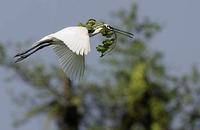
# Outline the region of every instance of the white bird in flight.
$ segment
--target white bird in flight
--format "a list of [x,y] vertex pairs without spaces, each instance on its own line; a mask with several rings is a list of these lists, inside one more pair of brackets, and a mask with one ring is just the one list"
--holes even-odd
[[[19,61],[23,60],[39,50],[43,48],[48,46],[52,46],[53,49],[58,57],[60,65],[64,71],[70,79],[80,78],[83,76],[85,67],[85,57],[90,51],[90,37],[94,36],[97,34],[101,33],[106,30],[112,32],[116,36],[116,32],[132,38],[134,36],[131,33],[114,28],[109,25],[102,22],[99,22],[93,19],[88,20],[88,21],[86,25],[68,27],[61,30],[52,34],[46,36],[41,39],[33,44],[31,48],[21,53],[18,53],[18,54],[14,56],[17,58],[15,62],[19,62]],[[114,40],[116,40],[116,37],[115,38]]]

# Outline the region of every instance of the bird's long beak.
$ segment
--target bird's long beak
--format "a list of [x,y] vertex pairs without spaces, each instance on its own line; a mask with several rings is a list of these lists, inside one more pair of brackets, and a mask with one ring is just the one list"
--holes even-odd
[[110,27],[111,29],[117,33],[124,35],[128,37],[133,38],[134,36],[135,35],[131,33],[126,31],[121,30],[116,28]]

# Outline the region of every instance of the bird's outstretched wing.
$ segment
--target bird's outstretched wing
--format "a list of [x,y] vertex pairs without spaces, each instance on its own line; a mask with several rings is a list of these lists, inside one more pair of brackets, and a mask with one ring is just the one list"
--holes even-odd
[[83,76],[85,67],[85,57],[83,56],[87,55],[90,50],[90,44],[88,32],[86,28],[84,27],[69,27],[62,30],[44,37],[37,42],[33,44],[31,48],[24,52],[20,53],[15,56],[17,58],[16,62],[18,62],[28,57],[37,51],[43,48],[51,45],[59,59],[60,64],[63,69],[69,78],[72,79],[79,78]]
[[67,75],[70,79],[74,79],[79,78],[79,79],[83,76],[85,67],[85,57],[81,55],[78,55],[70,50],[65,44],[59,44],[55,45],[52,45],[53,49],[58,57],[59,62],[62,68]]
[[53,46],[52,46],[55,52],[59,59],[60,64],[63,69],[67,75],[69,77],[72,79],[76,78],[80,78],[83,76],[85,67],[85,57],[83,56],[87,55],[90,50],[90,44],[88,32],[86,28],[82,27],[69,27],[60,31],[50,35],[50,36],[59,40],[58,44],[56,44]]
[[90,43],[88,31],[85,27],[80,27],[76,26],[78,27],[68,27],[57,32],[53,34],[51,34],[51,36],[62,41],[70,50],[78,55],[87,55],[90,50]]

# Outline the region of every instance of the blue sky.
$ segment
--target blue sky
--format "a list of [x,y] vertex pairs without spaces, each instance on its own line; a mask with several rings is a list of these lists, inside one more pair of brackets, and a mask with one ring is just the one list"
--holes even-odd
[[[27,0],[20,0],[16,1],[10,0],[0,0],[0,40],[6,44],[11,42],[16,43],[28,41],[35,41],[45,35],[54,32],[67,26],[76,25],[78,22],[85,21],[89,18],[103,19],[111,23],[110,13],[119,9],[122,8],[128,9],[131,2],[131,0],[115,0],[115,2],[108,0],[103,0],[99,1],[89,0],[82,1],[74,0],[33,0],[35,1]],[[200,1],[196,0],[167,0],[169,1],[153,0],[149,1],[145,0],[138,0],[139,8],[139,14],[142,16],[149,16],[152,21],[158,22],[163,26],[163,30],[149,43],[151,48],[155,50],[158,50],[164,53],[164,62],[172,73],[177,73],[188,72],[192,64],[200,65],[200,52],[199,50],[200,46],[199,42],[200,26],[199,27],[200,19],[198,12],[200,12],[199,4],[200,6]],[[18,112],[17,108],[10,99],[6,91],[7,90],[6,86],[15,86],[14,83],[6,84],[1,79],[0,95],[1,96],[0,101],[2,106],[0,108],[0,129],[9,130],[13,129],[11,125],[12,118],[11,115],[13,111]],[[33,120],[24,126],[17,129],[24,130],[28,129],[33,130],[38,129],[38,127],[42,130],[44,126],[44,118],[40,117]],[[97,57],[91,55],[96,53],[94,50],[89,57],[93,60],[88,60],[88,64],[94,64],[98,61]],[[99,40],[97,37],[95,40]],[[14,55],[14,51],[11,55]],[[4,72],[1,69],[0,72]]]

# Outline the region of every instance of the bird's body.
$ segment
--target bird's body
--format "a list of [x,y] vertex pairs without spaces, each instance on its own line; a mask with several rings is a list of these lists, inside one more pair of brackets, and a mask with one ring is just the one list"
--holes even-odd
[[90,51],[90,45],[89,34],[87,28],[78,26],[73,26],[75,27],[68,27],[61,30],[57,32],[46,36],[41,39],[37,42],[32,45],[33,46],[35,46],[40,43],[47,40],[53,40],[55,45],[58,44],[58,45],[62,44],[66,45],[69,49],[78,55],[87,55]]
[[100,25],[102,26],[97,26],[91,30],[86,27],[78,26],[68,27],[61,30],[55,33],[46,36],[41,39],[32,45],[32,47],[28,50],[24,52],[20,53],[15,56],[15,57],[19,58],[15,61],[18,62],[26,58],[37,51],[45,47],[50,46],[52,47],[58,57],[60,64],[62,68],[70,79],[79,78],[83,76],[85,67],[85,57],[90,51],[90,37],[95,35],[99,33],[103,28],[104,23]]

